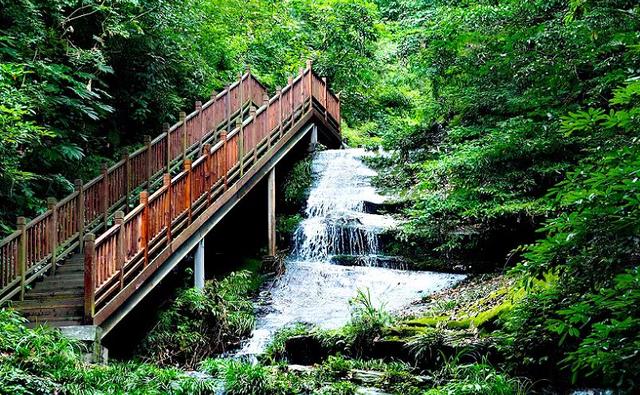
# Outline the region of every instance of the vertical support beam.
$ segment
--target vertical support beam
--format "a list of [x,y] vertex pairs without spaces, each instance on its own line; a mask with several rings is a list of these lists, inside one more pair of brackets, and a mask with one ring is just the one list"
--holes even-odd
[[24,300],[25,289],[26,275],[27,246],[26,227],[26,217],[17,217],[17,229],[20,233],[18,245],[18,270],[20,277],[20,301]]
[[300,67],[299,70],[299,79],[300,93],[299,91],[300,99],[300,119],[304,113],[305,101],[305,97],[304,93],[305,87],[306,82],[304,78],[304,68]]
[[204,132],[204,127],[202,109],[202,102],[200,101],[196,101],[195,104],[195,108],[198,113],[197,118],[198,116],[199,134],[198,138],[199,142],[198,151],[200,153],[202,152]]
[[323,89],[323,100],[324,116],[325,122],[328,118],[327,99],[328,89],[326,76],[322,78],[324,88]]
[[166,171],[170,173],[171,159],[171,141],[170,136],[171,138],[169,131],[170,127],[169,123],[165,122],[162,127],[163,133],[166,137],[166,152],[165,159]]
[[76,216],[78,233],[78,241],[80,249],[80,253],[82,253],[84,249],[84,236],[85,214],[85,203],[84,198],[83,183],[81,179],[76,179],[74,182],[75,189],[78,193],[77,207],[76,208],[77,212]]
[[267,200],[268,198],[268,255],[275,256],[276,252],[276,216],[275,212],[276,196],[275,173],[275,167],[269,172],[268,179],[268,183],[267,187],[268,195]]
[[95,313],[95,267],[96,263],[95,236],[93,233],[88,233],[84,239],[84,324],[93,324],[93,317]]
[[147,267],[149,260],[149,252],[148,254],[149,246],[149,213],[148,200],[149,194],[147,190],[140,192],[140,204],[144,206],[143,208],[141,222],[141,230],[140,234],[144,257],[144,267]]
[[180,112],[179,115],[179,122],[182,124],[180,125],[182,136],[181,134],[182,139],[181,144],[182,142],[182,157],[184,161],[186,159],[187,145],[187,140],[186,119],[186,113],[184,112]]
[[191,191],[192,175],[191,170],[192,162],[189,158],[184,161],[184,172],[186,173],[185,190],[186,207],[184,208],[188,210],[188,224],[191,224],[192,220],[192,206]]
[[205,250],[204,239],[201,239],[198,243],[196,249],[194,260],[194,285],[196,289],[203,289],[205,284],[205,275],[204,258]]
[[165,173],[163,176],[163,187],[165,187],[167,196],[166,196],[164,209],[165,215],[165,221],[167,229],[167,245],[170,245],[172,238],[172,229],[171,231],[172,223],[172,198],[171,177],[169,173]]
[[56,267],[56,263],[57,257],[56,255],[58,244],[57,238],[58,234],[58,222],[56,206],[57,202],[55,198],[49,197],[47,200],[47,209],[51,211],[51,220],[49,224],[50,228],[47,230],[48,232],[49,243],[51,244],[51,275],[55,275]]
[[124,220],[124,211],[117,211],[114,216],[115,218],[115,224],[118,228],[117,227],[116,242],[116,267],[118,275],[119,281],[119,289],[123,290],[124,284],[124,271],[123,271],[125,259],[125,242],[123,226]]
[[316,148],[317,148],[318,138],[318,131],[317,126],[314,122],[312,129],[310,142],[308,150],[310,152],[315,152]]
[[152,158],[151,141],[151,137],[148,135],[143,135],[143,139],[146,149],[146,162],[145,166],[146,176],[146,181],[147,189],[151,189],[152,166]]
[[102,174],[103,178],[101,183],[102,191],[102,195],[101,202],[102,206],[103,220],[104,230],[106,230],[108,226],[108,220],[109,196],[108,173],[108,168],[106,164],[102,164]]
[[124,162],[124,169],[125,167],[124,175],[125,181],[124,179],[125,185],[125,211],[129,213],[129,206],[131,195],[131,170],[129,152],[124,152],[121,157]]

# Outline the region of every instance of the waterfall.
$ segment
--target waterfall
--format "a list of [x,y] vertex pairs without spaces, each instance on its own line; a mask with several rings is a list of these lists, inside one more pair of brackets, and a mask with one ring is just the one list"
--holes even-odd
[[320,152],[315,155],[312,168],[315,182],[310,192],[305,212],[306,216],[294,234],[292,259],[303,261],[329,263],[331,257],[337,255],[359,256],[362,262],[369,266],[376,265],[379,250],[378,234],[383,230],[393,225],[392,217],[366,213],[367,201],[373,205],[384,202],[384,197],[379,195],[371,185],[371,178],[377,174],[363,164],[360,158],[368,154],[359,148],[349,150],[333,150]]
[[[276,331],[289,325],[300,322],[327,329],[338,328],[350,320],[350,300],[356,296],[358,290],[368,290],[375,305],[392,312],[400,310],[412,302],[461,280],[464,276],[442,273],[398,270],[377,265],[381,253],[378,238],[380,232],[395,225],[391,217],[367,212],[367,208],[384,202],[384,197],[378,194],[371,184],[371,179],[376,173],[365,165],[360,159],[368,153],[360,149],[330,150],[316,153],[313,159],[314,182],[310,192],[303,220],[295,233],[293,251],[287,261],[285,274],[269,282],[264,286],[258,309],[256,328],[238,355],[254,355],[262,352]],[[356,258],[360,266],[350,266],[331,264],[335,255],[349,255]]]

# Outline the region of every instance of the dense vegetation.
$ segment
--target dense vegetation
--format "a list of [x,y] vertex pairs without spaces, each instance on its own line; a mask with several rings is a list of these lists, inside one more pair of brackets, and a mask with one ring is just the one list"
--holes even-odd
[[365,111],[366,81],[373,81],[367,65],[374,48],[377,33],[375,5],[368,2],[298,0],[289,2],[224,0],[193,0],[177,2],[162,0],[93,0],[78,2],[59,0],[36,1],[32,0],[4,1],[0,3],[0,160],[0,224],[4,233],[14,227],[16,215],[32,216],[44,208],[47,196],[62,196],[71,191],[75,177],[87,179],[99,170],[100,164],[119,157],[120,152],[141,141],[144,134],[157,135],[164,121],[175,121],[179,110],[189,110],[195,100],[209,97],[212,90],[220,90],[250,64],[255,74],[273,90],[277,84],[284,85],[288,75],[295,74],[308,58],[314,58],[317,71],[328,77],[337,91],[342,91],[348,117]]
[[[318,72],[328,77],[343,99],[344,135],[352,145],[383,146],[394,153],[371,161],[380,169],[379,186],[399,196],[395,205],[405,222],[392,244],[423,268],[465,265],[477,272],[506,271],[508,278],[486,294],[471,292],[436,303],[411,320],[399,321],[373,308],[357,310],[352,323],[337,333],[312,333],[319,340],[339,341],[348,348],[327,350],[327,359],[294,386],[277,367],[282,357],[274,344],[272,365],[255,367],[235,362],[208,360],[205,370],[226,380],[232,393],[277,392],[284,387],[350,394],[354,388],[324,388],[328,378],[341,379],[339,372],[377,364],[369,353],[378,337],[394,338],[412,353],[405,366],[376,365],[377,370],[405,377],[427,371],[438,380],[425,385],[405,379],[406,393],[440,387],[444,393],[513,393],[525,387],[513,377],[526,376],[539,386],[601,385],[633,394],[640,384],[640,273],[638,269],[640,245],[640,149],[640,7],[632,0],[360,0],[284,1],[194,0],[175,2],[161,0],[71,1],[0,0],[0,225],[5,232],[13,226],[15,214],[35,215],[48,195],[62,196],[70,190],[73,177],[94,175],[100,162],[115,159],[122,150],[141,141],[142,134],[155,134],[163,121],[172,121],[179,110],[230,81],[247,65],[272,89],[311,57]],[[140,378],[148,365],[89,368],[72,380],[67,370],[51,375],[49,366],[78,366],[75,351],[54,333],[24,330],[17,317],[3,312],[4,339],[27,334],[54,338],[45,348],[35,345],[13,351],[10,341],[0,345],[3,376],[52,381],[29,385],[46,388],[63,383],[89,382],[96,386],[121,372]],[[166,314],[164,325],[171,329],[176,315],[215,314],[216,310],[192,311],[194,296],[187,292],[178,306]],[[303,161],[289,178],[290,201],[300,201],[309,169]],[[472,344],[476,362],[437,359],[440,354]],[[169,369],[160,381],[143,384],[161,386],[174,381],[192,383]],[[282,233],[290,232],[299,219],[292,211],[281,225]],[[280,338],[307,334],[308,327]],[[184,326],[185,333],[201,330]]]

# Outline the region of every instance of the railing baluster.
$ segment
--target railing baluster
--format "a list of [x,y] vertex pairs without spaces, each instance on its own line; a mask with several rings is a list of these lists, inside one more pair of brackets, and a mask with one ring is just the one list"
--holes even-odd
[[140,192],[140,204],[143,205],[140,236],[144,257],[144,267],[148,266],[149,260],[149,253],[148,249],[149,241],[149,210],[148,199],[149,195],[147,190]]
[[55,198],[51,197],[47,199],[47,206],[51,213],[51,218],[49,224],[50,227],[47,232],[49,239],[50,246],[51,252],[51,274],[55,276],[56,268],[56,254],[57,246],[58,224],[58,217],[56,207],[57,202]]

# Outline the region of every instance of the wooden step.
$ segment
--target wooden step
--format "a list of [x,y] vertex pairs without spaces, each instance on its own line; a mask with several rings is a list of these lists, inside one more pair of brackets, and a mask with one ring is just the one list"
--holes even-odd
[[29,321],[41,321],[45,317],[55,317],[58,321],[62,317],[81,316],[84,312],[83,306],[74,306],[53,307],[29,307],[17,308]]
[[14,303],[14,307],[17,309],[22,310],[36,309],[53,308],[67,307],[84,306],[84,299],[81,295],[80,297],[76,297],[53,299],[48,299],[42,300],[38,299],[32,300],[26,300]]
[[56,276],[63,274],[73,273],[84,272],[84,266],[80,264],[65,264],[61,266],[56,268]]
[[38,317],[37,320],[29,321],[27,324],[28,327],[33,328],[40,326],[59,327],[70,326],[83,325],[83,317],[78,315],[76,316],[60,317],[50,316]]
[[30,291],[25,294],[25,300],[31,300],[54,299],[66,298],[75,297],[83,297],[84,293],[83,287],[77,287],[73,288],[66,289],[48,290],[40,290],[40,288],[36,288]]
[[74,288],[81,287],[84,283],[84,279],[82,276],[76,277],[62,277],[54,276],[56,277],[51,277],[44,280],[34,286],[34,290],[50,289],[54,290]]

